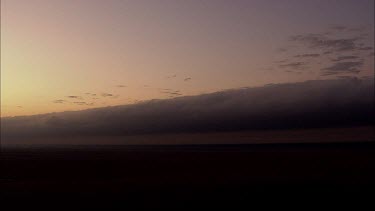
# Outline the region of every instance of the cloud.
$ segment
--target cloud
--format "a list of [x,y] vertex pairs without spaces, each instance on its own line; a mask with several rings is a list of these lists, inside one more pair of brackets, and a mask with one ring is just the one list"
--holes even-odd
[[96,96],[96,94],[94,93],[85,93],[85,95],[92,96]]
[[357,49],[359,50],[363,50],[368,51],[366,50],[371,50],[374,48],[372,47],[368,47],[370,46],[366,47],[362,47]]
[[339,62],[335,63],[331,66],[321,69],[324,71],[322,75],[331,75],[345,73],[358,73],[360,72],[359,68],[362,67],[363,63],[364,62],[360,61],[358,62]]
[[348,28],[347,31],[354,32],[362,32],[366,30],[366,27],[354,27],[352,28]]
[[[368,51],[373,51],[373,40],[371,36],[372,32],[370,32],[368,27],[352,27],[340,25],[336,25],[329,28],[329,31],[325,33],[313,33],[299,34],[289,37],[289,41],[294,48],[288,49],[289,54],[283,54],[283,60],[274,63],[277,67],[282,69],[282,71],[287,72],[296,73],[292,70],[298,70],[309,69],[312,74],[311,68],[314,64],[325,67],[321,69],[321,76],[327,76],[344,73],[347,74],[357,74],[362,71],[361,67],[366,63],[368,63],[369,57],[373,55],[368,53]],[[320,57],[319,59],[311,60],[307,63],[304,63],[306,58],[315,58]],[[292,51],[298,54],[293,56]],[[348,55],[349,52],[352,55]],[[337,58],[332,58],[334,56]]]
[[88,103],[80,101],[78,102],[73,102],[74,104],[81,105],[88,105]]
[[124,88],[128,86],[123,85],[116,85],[116,87],[120,88]]
[[170,89],[162,89],[165,91],[161,91],[161,93],[168,94],[171,96],[177,95],[175,96],[181,96],[182,95],[179,90],[174,90],[174,91]]
[[134,104],[84,110],[29,116],[2,118],[2,137],[13,137],[15,141],[20,135],[28,138],[47,136],[54,137],[63,136],[95,136],[128,135],[159,133],[198,132],[273,129],[282,129],[320,127],[338,127],[375,124],[373,118],[368,118],[374,115],[374,78],[368,79],[344,79],[308,81],[299,83],[275,84],[268,86],[230,90],[195,96],[187,96],[164,100],[152,100]]
[[76,99],[82,99],[82,97],[81,96],[69,95],[71,96],[66,96],[67,98]]
[[305,68],[307,63],[305,62],[293,62],[291,63],[279,65],[280,68],[286,68],[297,69],[301,69]]
[[331,29],[339,31],[347,30],[348,28],[346,26],[336,25],[337,26],[332,26]]
[[312,57],[315,58],[313,57],[318,57],[321,55],[319,54],[299,54],[301,55],[297,55],[293,57],[300,58]]
[[283,53],[281,52],[286,52],[289,50],[286,48],[279,48],[275,51],[279,52]]
[[170,78],[174,78],[178,76],[175,74],[173,75],[165,77],[169,79]]
[[184,81],[188,81],[192,79],[189,77],[188,77],[184,79]]
[[357,56],[340,56],[335,59],[332,59],[332,61],[339,62],[337,61],[348,60],[359,59],[359,57]]
[[104,97],[112,97],[115,95],[108,93],[102,93],[101,96]]
[[53,103],[61,104],[67,102],[64,100],[58,99],[60,100],[54,100]]
[[49,125],[56,127],[64,126],[65,122],[64,120],[59,117],[52,115],[54,116],[52,116],[46,120],[46,124]]
[[304,35],[300,35],[292,36],[289,40],[294,41],[305,43],[308,47],[322,49],[338,51],[353,51],[357,49],[356,42],[357,41],[361,39],[357,37],[351,38],[339,38],[341,39],[328,38],[327,36],[320,34],[306,34]]
[[284,59],[284,60],[275,61],[275,63],[284,63],[290,61],[288,59]]
[[301,74],[302,72],[301,71],[287,70],[284,72],[290,73]]
[[337,76],[337,78],[344,79],[357,80],[358,78],[359,77],[351,76]]
[[345,31],[348,32],[361,32],[366,31],[367,28],[362,26],[356,27],[352,27],[340,25],[335,25],[330,28],[330,29],[341,32]]
[[170,95],[183,95],[181,93],[177,92],[169,92]]

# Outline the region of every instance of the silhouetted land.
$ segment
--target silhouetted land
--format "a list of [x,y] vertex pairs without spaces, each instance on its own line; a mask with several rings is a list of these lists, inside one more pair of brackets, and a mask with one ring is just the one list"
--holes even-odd
[[361,142],[357,143],[332,143],[274,144],[211,145],[117,146],[64,146],[53,148],[36,147],[5,149],[2,153],[2,173],[1,177],[3,198],[43,200],[48,198],[61,199],[117,199],[126,202],[142,201],[149,206],[162,201],[190,201],[194,200],[219,202],[223,201],[249,202],[255,197],[266,197],[285,196],[291,192],[295,195],[312,194],[329,197],[336,195],[344,197],[359,196],[370,196],[375,194],[375,142]]

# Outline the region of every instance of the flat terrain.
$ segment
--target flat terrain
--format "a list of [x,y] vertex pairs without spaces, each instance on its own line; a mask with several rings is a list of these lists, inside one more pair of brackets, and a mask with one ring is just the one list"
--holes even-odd
[[336,143],[272,144],[212,145],[170,145],[156,146],[152,145],[114,146],[62,146],[54,148],[32,147],[6,149],[2,150],[2,166],[1,181],[3,198],[19,198],[44,199],[48,197],[67,198],[120,198],[124,200],[142,200],[158,202],[163,199],[174,200],[249,200],[252,195],[269,197],[276,194],[284,195],[291,191],[297,194],[314,193],[320,196],[324,195],[339,194],[343,196],[373,195],[375,191],[375,142],[360,142],[358,143]]

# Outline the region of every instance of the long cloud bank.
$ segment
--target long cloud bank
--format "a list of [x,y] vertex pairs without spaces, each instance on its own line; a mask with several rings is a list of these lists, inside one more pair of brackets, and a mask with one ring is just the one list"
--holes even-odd
[[229,131],[259,129],[281,129],[319,127],[334,127],[364,125],[370,125],[374,124],[372,117],[374,113],[374,78],[368,79],[353,79],[319,80],[296,83],[265,85],[261,87],[237,89],[196,96],[188,96],[165,100],[153,100],[131,105],[109,107],[79,111],[74,111],[30,116],[1,118],[1,133],[2,137],[27,137],[72,135],[81,136],[131,135],[138,134],[192,132]]

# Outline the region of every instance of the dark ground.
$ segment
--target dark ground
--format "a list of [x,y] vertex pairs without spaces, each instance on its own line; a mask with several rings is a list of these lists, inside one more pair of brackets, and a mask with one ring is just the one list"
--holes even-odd
[[363,203],[375,200],[375,142],[356,143],[307,144],[266,144],[244,145],[197,145],[163,146],[106,146],[94,147],[82,146],[50,148],[37,147],[6,149],[2,149],[1,188],[3,201],[15,200],[20,201],[26,200],[35,203],[44,203],[48,201],[57,201],[57,203],[76,202],[91,204],[102,202],[109,206],[108,200],[152,207],[167,202],[187,203],[192,202],[203,202],[217,205],[221,203],[238,204],[251,204],[259,199],[266,199],[272,204],[273,198],[285,198],[291,202],[305,198],[313,202],[317,200],[330,200],[334,197],[340,198],[340,204],[347,200],[360,199]]

